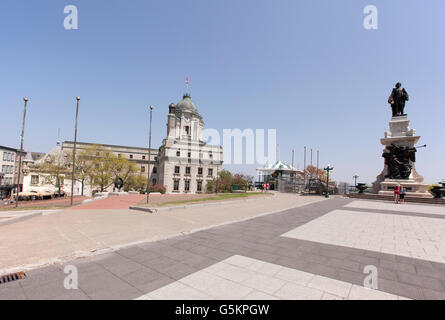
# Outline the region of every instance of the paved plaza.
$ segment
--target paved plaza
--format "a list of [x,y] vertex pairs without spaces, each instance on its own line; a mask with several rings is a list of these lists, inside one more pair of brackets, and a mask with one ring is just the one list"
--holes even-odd
[[[338,197],[323,201],[311,202],[298,207],[210,228],[169,239],[136,244],[103,254],[73,260],[28,271],[26,279],[0,285],[0,299],[136,299],[145,300],[168,299],[337,299],[445,299],[445,244],[443,235],[445,231],[445,207],[431,205],[395,204],[385,202],[354,200]],[[64,280],[67,275],[62,271],[68,265],[77,267],[79,279],[78,289],[64,289]],[[364,288],[364,281],[368,274],[364,272],[367,266],[374,266],[378,272],[376,289]]]

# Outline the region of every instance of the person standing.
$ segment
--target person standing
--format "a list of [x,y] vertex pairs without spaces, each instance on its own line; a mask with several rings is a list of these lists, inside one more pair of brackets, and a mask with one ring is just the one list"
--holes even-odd
[[394,201],[396,204],[399,203],[400,197],[400,193],[401,189],[400,184],[399,184],[394,187]]
[[270,188],[270,184],[268,182],[266,185],[266,192],[268,192]]
[[400,192],[400,203],[405,203],[406,189],[405,187],[401,187]]

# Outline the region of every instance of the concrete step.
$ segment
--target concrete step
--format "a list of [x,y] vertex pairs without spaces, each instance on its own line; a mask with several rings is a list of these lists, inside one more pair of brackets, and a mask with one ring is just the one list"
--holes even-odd
[[[393,196],[365,193],[361,194],[357,193],[350,193],[346,195],[351,198],[363,199],[370,200],[377,200],[392,201],[394,200]],[[405,198],[405,202],[421,203],[432,204],[436,204],[445,205],[445,199],[425,198],[418,198],[406,196]]]

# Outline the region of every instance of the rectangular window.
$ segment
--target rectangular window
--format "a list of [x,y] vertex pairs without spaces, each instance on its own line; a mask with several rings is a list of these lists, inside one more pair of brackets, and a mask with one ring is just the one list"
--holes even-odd
[[188,152],[188,158],[191,158],[191,152]]
[[39,183],[39,176],[37,175],[32,175],[31,178],[31,184],[34,185],[38,185]]
[[177,151],[176,154],[177,157],[180,157],[180,151]]
[[142,156],[142,158],[144,161],[146,157],[144,156]]
[[153,173],[157,173],[157,167],[153,167]]
[[180,173],[180,167],[179,166],[175,166],[175,173],[178,174]]
[[6,161],[7,159],[7,152],[3,152],[3,161]]
[[202,181],[197,181],[197,191],[200,192],[202,191]]
[[190,181],[189,180],[185,180],[185,185],[184,190],[186,191],[190,191]]
[[177,179],[175,179],[174,182],[173,190],[175,191],[179,191],[179,180]]
[[208,171],[208,176],[213,176],[213,168],[209,168]]
[[203,173],[203,169],[204,168],[200,167],[198,169],[198,175],[202,175]]
[[190,127],[189,126],[185,126],[185,129],[186,135],[190,135]]
[[133,155],[130,154],[129,157],[131,159],[133,159]]
[[191,169],[191,167],[186,167],[186,172],[185,173],[189,175],[190,175]]
[[143,165],[141,168],[141,172],[145,172],[145,167]]

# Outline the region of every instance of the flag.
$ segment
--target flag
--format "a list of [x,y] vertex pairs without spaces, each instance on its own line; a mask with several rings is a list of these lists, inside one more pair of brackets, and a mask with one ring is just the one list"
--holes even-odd
[[189,83],[188,77],[186,77],[186,85],[190,84]]

